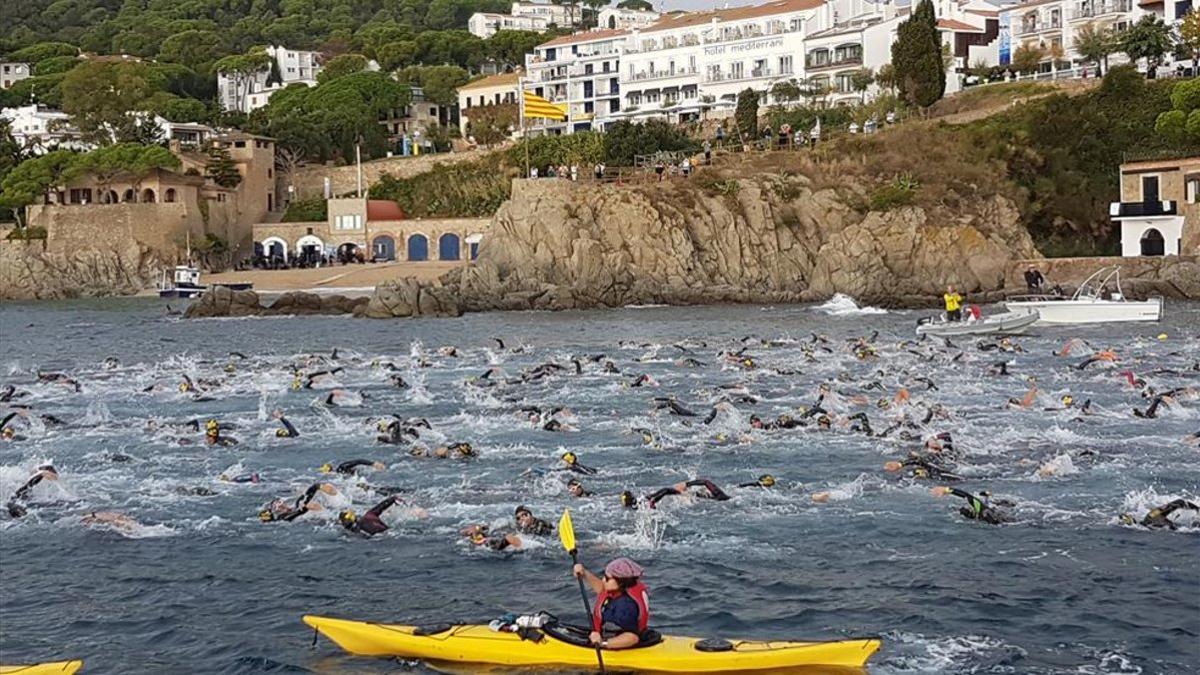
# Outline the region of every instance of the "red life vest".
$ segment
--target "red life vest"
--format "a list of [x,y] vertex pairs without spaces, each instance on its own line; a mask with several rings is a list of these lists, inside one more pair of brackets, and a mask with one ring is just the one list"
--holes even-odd
[[638,633],[644,633],[647,629],[650,616],[648,596],[648,590],[643,583],[639,582],[625,590],[610,591],[606,590],[598,597],[593,608],[593,630],[601,633],[603,622],[603,610],[606,603],[619,597],[623,594],[628,594],[636,603],[639,611],[638,622]]

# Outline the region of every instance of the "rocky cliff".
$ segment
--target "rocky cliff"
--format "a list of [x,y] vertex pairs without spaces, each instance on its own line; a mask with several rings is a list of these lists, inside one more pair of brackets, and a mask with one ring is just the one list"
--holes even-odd
[[842,292],[869,303],[890,306],[928,303],[950,284],[977,296],[1003,290],[1008,262],[1038,255],[1012,201],[996,193],[951,207],[907,206],[879,212],[863,207],[868,187],[851,184],[824,188],[802,174],[760,173],[746,177],[702,175],[689,180],[639,185],[597,185],[553,180],[517,181],[513,196],[496,214],[492,232],[475,266],[447,274],[442,281],[457,292],[460,306],[467,311],[528,308],[553,309],[656,303],[776,302],[813,300]]
[[0,300],[53,299],[94,296],[129,295],[153,285],[157,271],[173,264],[164,262],[148,248],[133,241],[104,248],[86,248],[69,254],[43,251],[40,240],[31,242],[11,241],[0,241]]

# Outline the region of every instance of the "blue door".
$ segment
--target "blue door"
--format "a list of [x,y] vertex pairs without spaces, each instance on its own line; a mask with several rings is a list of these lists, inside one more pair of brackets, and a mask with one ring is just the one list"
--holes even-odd
[[439,240],[439,260],[445,261],[450,260],[461,260],[460,245],[460,240],[457,234],[447,233],[441,236]]
[[380,235],[375,238],[373,242],[373,259],[390,261],[395,260],[395,243],[393,238],[387,235]]
[[428,240],[423,234],[416,234],[409,237],[407,244],[407,259],[410,261],[424,261],[428,260]]

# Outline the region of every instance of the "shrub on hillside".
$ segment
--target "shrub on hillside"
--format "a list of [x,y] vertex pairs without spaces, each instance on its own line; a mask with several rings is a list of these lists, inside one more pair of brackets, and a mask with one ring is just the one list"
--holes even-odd
[[327,210],[326,201],[322,198],[293,201],[288,205],[281,222],[312,222],[325,221],[327,217]]
[[609,127],[604,137],[606,163],[615,166],[633,166],[636,155],[650,155],[662,152],[682,152],[695,153],[699,148],[697,142],[687,135],[685,131],[662,120],[649,120],[640,124],[627,121],[619,121]]
[[399,179],[385,173],[370,189],[369,196],[373,199],[388,199],[397,202],[407,216],[418,218],[451,217],[490,217],[511,194],[511,179],[517,171],[502,165],[498,160],[490,159],[452,164],[438,164],[431,170],[406,179]]

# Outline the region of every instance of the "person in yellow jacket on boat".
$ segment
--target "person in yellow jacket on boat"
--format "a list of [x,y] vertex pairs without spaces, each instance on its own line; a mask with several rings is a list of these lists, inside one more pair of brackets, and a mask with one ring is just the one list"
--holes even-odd
[[961,317],[962,296],[956,292],[954,286],[948,286],[947,291],[943,297],[945,305],[946,317],[948,321],[961,321]]

